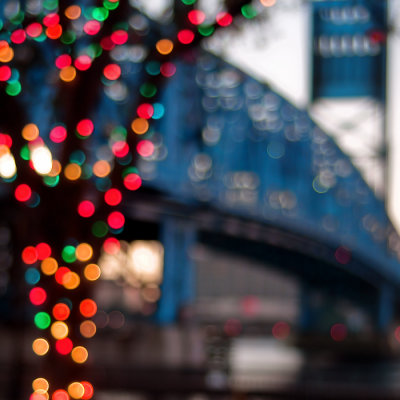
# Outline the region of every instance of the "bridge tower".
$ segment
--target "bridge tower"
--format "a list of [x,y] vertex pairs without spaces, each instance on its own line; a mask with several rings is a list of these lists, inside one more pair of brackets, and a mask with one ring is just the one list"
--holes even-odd
[[[377,196],[387,203],[388,189],[388,148],[387,125],[387,53],[388,23],[388,0],[312,0],[311,5],[312,37],[312,56],[311,99],[310,110],[313,117],[326,131],[332,134],[349,155]],[[381,332],[387,331],[392,315],[393,307],[392,302],[393,295],[387,287],[382,287],[377,312],[376,325]]]

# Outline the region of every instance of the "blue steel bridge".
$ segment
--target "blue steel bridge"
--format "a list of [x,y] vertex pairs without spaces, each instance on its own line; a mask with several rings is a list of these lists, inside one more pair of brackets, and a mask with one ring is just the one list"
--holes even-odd
[[240,255],[271,263],[277,268],[299,278],[302,286],[300,325],[305,330],[315,328],[308,294],[315,286],[335,297],[350,298],[363,305],[372,317],[378,331],[385,332],[393,321],[400,277],[400,240],[386,214],[383,201],[377,198],[358,171],[332,138],[314,123],[307,112],[297,108],[270,88],[213,55],[203,52],[199,57],[179,62],[176,75],[164,88],[159,102],[165,105],[165,116],[158,121],[152,137],[156,150],[152,156],[140,160],[138,165],[146,187],[129,208],[133,219],[149,218],[160,222],[162,241],[165,247],[163,295],[160,301],[158,317],[163,323],[175,320],[181,306],[195,298],[193,263],[186,254],[193,244],[199,242]]

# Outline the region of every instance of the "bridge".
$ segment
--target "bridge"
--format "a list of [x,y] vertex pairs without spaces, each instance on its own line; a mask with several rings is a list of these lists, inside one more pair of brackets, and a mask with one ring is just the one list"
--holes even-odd
[[179,62],[176,75],[164,88],[159,102],[168,109],[164,117],[159,120],[151,138],[155,146],[155,153],[138,161],[145,188],[128,207],[131,218],[141,218],[145,215],[160,222],[161,239],[165,247],[163,294],[158,315],[160,322],[171,322],[176,318],[179,308],[194,297],[193,264],[186,255],[189,248],[198,242],[263,261],[299,278],[303,288],[303,310],[300,325],[306,330],[314,326],[308,309],[312,301],[307,297],[314,287],[319,287],[335,296],[350,298],[364,305],[372,316],[379,332],[386,332],[393,321],[395,304],[398,300],[395,294],[400,281],[399,238],[386,214],[383,201],[377,198],[348,158],[328,135],[315,124],[305,110],[299,110],[266,85],[257,81],[213,55],[203,52],[197,59]]

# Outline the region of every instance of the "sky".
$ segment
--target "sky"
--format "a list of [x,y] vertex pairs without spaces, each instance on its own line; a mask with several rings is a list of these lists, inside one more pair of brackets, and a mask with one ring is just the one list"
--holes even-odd
[[[270,8],[270,18],[260,26],[253,29],[250,25],[245,32],[226,45],[214,51],[261,80],[267,83],[279,93],[299,107],[308,108],[312,116],[336,141],[343,150],[353,158],[353,162],[360,170],[366,180],[380,197],[386,196],[388,213],[396,227],[400,232],[400,135],[396,134],[400,129],[400,80],[396,71],[400,71],[400,34],[395,31],[389,36],[388,47],[388,92],[386,113],[381,113],[379,104],[367,98],[360,98],[348,101],[332,101],[324,100],[312,105],[310,101],[310,67],[311,54],[310,50],[311,36],[310,9],[307,4],[299,0],[277,0],[276,5]],[[385,139],[387,141],[389,154],[387,166],[388,184],[384,185],[384,164],[375,157]],[[396,26],[400,20],[400,2],[396,0],[389,0],[389,21],[393,21]],[[342,128],[351,121],[355,125],[351,128]],[[382,128],[384,118],[386,118],[386,134]]]

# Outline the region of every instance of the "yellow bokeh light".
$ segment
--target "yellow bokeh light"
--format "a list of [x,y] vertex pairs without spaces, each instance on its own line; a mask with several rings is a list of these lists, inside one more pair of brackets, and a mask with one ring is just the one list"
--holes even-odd
[[10,47],[6,47],[8,48],[2,48],[0,51],[0,62],[6,63],[11,61],[12,60],[14,56],[14,52],[12,48]]
[[75,67],[72,66],[68,66],[61,69],[59,75],[60,79],[65,82],[70,82],[74,80],[76,76],[76,71]]
[[32,344],[32,348],[35,354],[42,356],[46,354],[48,352],[49,348],[49,344],[46,339],[42,338],[38,338],[34,340]]
[[61,172],[62,168],[61,164],[58,160],[54,160],[53,158],[52,163],[52,168],[48,175],[52,177],[58,176]]
[[44,378],[36,378],[32,383],[32,387],[35,392],[38,391],[40,391],[47,392],[49,388],[49,382]]
[[39,130],[36,124],[32,123],[25,125],[22,131],[22,135],[24,139],[28,141],[32,141],[38,138],[39,134]]
[[51,326],[51,333],[54,338],[58,340],[61,339],[63,339],[68,336],[69,331],[68,327],[66,323],[61,321],[55,321]]
[[80,325],[80,332],[82,336],[86,338],[90,338],[94,336],[96,333],[97,328],[94,322],[90,320],[85,320],[87,321],[83,321]]
[[78,274],[74,272],[70,271],[71,272],[67,272],[63,277],[63,285],[66,289],[71,290],[75,289],[79,286],[80,282],[80,278]]
[[93,251],[92,246],[91,246],[87,243],[80,243],[76,248],[76,256],[79,261],[89,261],[93,254]]
[[65,13],[65,16],[69,19],[74,20],[79,18],[81,14],[81,8],[77,5],[72,5],[68,7],[67,7],[64,13]]
[[101,273],[100,267],[98,265],[94,264],[89,264],[85,267],[84,271],[84,275],[86,279],[90,281],[94,281],[98,279],[100,277]]
[[173,43],[171,40],[167,39],[160,39],[156,44],[156,48],[159,53],[163,55],[166,55],[172,52],[173,48]]
[[81,168],[78,164],[74,163],[69,163],[64,170],[64,174],[67,179],[72,181],[76,180],[80,178],[82,172]]
[[52,275],[57,271],[58,267],[58,263],[54,258],[50,257],[47,257],[49,258],[44,259],[41,264],[41,269],[44,275]]
[[108,176],[111,171],[111,167],[109,163],[107,161],[103,160],[98,160],[93,166],[93,172],[95,176],[100,177],[102,178]]
[[74,399],[80,399],[84,395],[85,389],[84,391],[84,386],[79,382],[72,382],[68,387],[68,394]]
[[85,362],[87,362],[86,361],[88,357],[88,352],[86,348],[82,346],[78,346],[72,349],[71,356],[74,362],[81,364]]
[[147,120],[142,118],[136,118],[131,124],[131,129],[137,134],[142,134],[146,133],[149,128],[149,124]]

